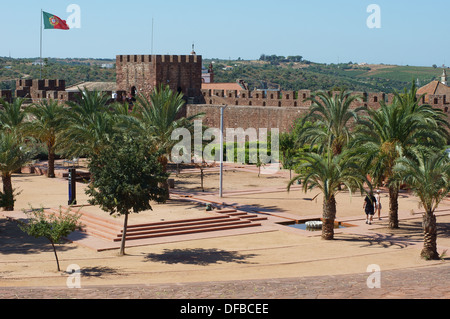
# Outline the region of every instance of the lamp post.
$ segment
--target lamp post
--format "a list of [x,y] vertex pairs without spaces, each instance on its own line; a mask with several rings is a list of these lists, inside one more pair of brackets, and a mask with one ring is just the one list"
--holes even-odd
[[225,105],[220,107],[220,178],[219,195],[222,199],[223,195],[223,157],[224,153],[223,149],[224,139],[224,109],[229,105]]

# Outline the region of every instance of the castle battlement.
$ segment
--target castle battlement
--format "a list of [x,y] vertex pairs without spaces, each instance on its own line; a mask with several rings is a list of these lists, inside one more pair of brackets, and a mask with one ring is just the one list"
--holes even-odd
[[202,63],[202,57],[195,55],[116,55],[116,64],[129,63],[166,63],[195,64]]
[[16,82],[16,90],[29,90],[27,89],[38,91],[38,90],[45,91],[65,91],[65,80],[55,79],[45,79],[41,80],[37,79],[17,79]]
[[[311,105],[311,97],[313,92],[309,90],[289,91],[278,90],[274,91],[269,91],[256,90],[252,91],[246,90],[237,90],[201,89],[205,105],[221,105],[226,104],[232,106],[239,106],[282,107],[307,107]],[[394,94],[390,93],[388,94],[380,92],[352,92],[351,95],[356,95],[361,97],[361,99],[353,103],[351,107],[355,107],[365,106],[377,109],[382,101],[388,104],[392,102],[394,98]],[[439,108],[447,112],[450,105],[450,101],[446,95],[438,94],[434,95],[417,95],[420,104],[427,103],[434,107]],[[334,92],[335,95],[340,92]]]

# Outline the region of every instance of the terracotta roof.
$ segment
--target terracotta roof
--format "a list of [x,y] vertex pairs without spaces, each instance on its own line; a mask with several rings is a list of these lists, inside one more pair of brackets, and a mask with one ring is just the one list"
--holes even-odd
[[235,90],[239,91],[244,89],[237,83],[202,83],[202,89],[219,90]]
[[450,87],[444,84],[440,83],[439,83],[435,91],[435,94],[440,95],[450,95]]
[[433,81],[418,89],[417,92],[418,94],[423,95],[421,94],[431,95],[435,94],[436,90],[440,83],[439,81]]
[[433,81],[428,84],[422,87],[417,90],[417,94],[421,95],[425,94],[425,102],[429,104],[428,96],[431,95],[449,95],[450,97],[450,87],[438,81]]

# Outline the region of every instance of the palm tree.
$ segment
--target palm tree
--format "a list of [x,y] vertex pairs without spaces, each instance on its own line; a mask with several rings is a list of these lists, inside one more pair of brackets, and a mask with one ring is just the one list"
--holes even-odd
[[45,99],[25,110],[32,116],[32,119],[24,124],[23,129],[26,135],[36,138],[40,142],[46,145],[48,152],[48,170],[47,175],[50,179],[55,177],[54,165],[55,161],[55,153],[58,141],[58,135],[62,128],[64,108],[58,101]]
[[2,178],[3,188],[3,192],[4,206],[6,211],[14,211],[14,190],[12,186],[12,173],[19,169],[31,159],[31,154],[25,152],[22,144],[20,143],[21,139],[14,132],[0,131],[0,173]]
[[133,124],[137,133],[141,136],[146,138],[150,141],[149,145],[154,145],[157,151],[161,153],[159,160],[165,173],[168,160],[168,154],[170,154],[172,148],[177,142],[171,139],[172,132],[176,129],[184,127],[189,129],[193,126],[191,121],[203,114],[197,114],[186,118],[182,116],[181,111],[185,104],[182,93],[177,93],[173,91],[167,86],[160,86],[159,88],[155,88],[149,96],[140,95],[137,97],[136,114],[136,120]]
[[76,101],[69,101],[65,103],[70,107],[74,114],[85,118],[97,113],[101,111],[107,111],[108,107],[109,95],[104,92],[96,91],[97,90],[90,91],[85,88],[83,89],[79,89],[79,94]]
[[352,193],[355,189],[359,188],[362,194],[364,191],[364,183],[370,184],[367,180],[365,175],[355,161],[350,158],[347,158],[342,154],[334,156],[329,151],[326,155],[322,155],[314,153],[304,153],[299,159],[303,162],[299,167],[300,174],[296,176],[289,182],[288,191],[291,185],[300,180],[303,185],[304,192],[317,188],[323,193],[323,216],[322,239],[329,240],[334,239],[334,226],[336,215],[336,195],[343,190],[341,186],[342,184]]
[[64,153],[76,157],[89,154],[91,152],[98,153],[111,138],[114,131],[114,125],[115,121],[107,105],[109,98],[107,94],[96,91],[89,91],[85,89],[80,91],[80,95],[77,102],[67,102],[69,108],[65,109],[64,115],[66,128],[62,132],[60,136],[61,147]]
[[430,153],[426,151],[417,149],[412,152],[413,156],[409,158],[404,157],[398,160],[394,168],[396,174],[396,178],[404,182],[409,186],[416,196],[420,198],[421,204],[425,210],[423,217],[424,241],[424,246],[421,252],[421,257],[428,259],[439,259],[439,255],[437,251],[437,234],[436,217],[434,213],[440,203],[447,195],[450,191],[450,161],[447,155],[439,152]]
[[324,147],[328,145],[328,142],[331,138],[331,148],[334,155],[341,154],[351,138],[351,123],[357,119],[360,108],[353,109],[353,103],[361,99],[359,95],[354,95],[348,91],[342,90],[339,92],[328,92],[320,91],[314,94],[310,99],[312,102],[309,113],[304,117],[303,121],[311,121],[315,125],[304,125],[300,132],[300,144],[306,143],[318,145],[321,152],[328,151]]
[[445,131],[442,127],[442,112],[432,108],[428,105],[419,105],[414,84],[410,92],[405,91],[403,95],[396,93],[393,103],[388,105],[382,100],[379,109],[366,108],[367,116],[359,119],[354,139],[350,145],[352,149],[351,154],[359,156],[361,165],[369,172],[374,184],[380,186],[386,181],[389,188],[389,228],[398,228],[398,197],[400,186],[399,182],[391,179],[396,161],[402,156],[407,156],[412,147],[422,144],[433,145],[445,143]]
[[12,102],[8,102],[0,98],[0,103],[2,107],[0,110],[0,129],[10,131],[14,131],[19,132],[22,125],[25,119],[26,114],[22,107],[24,99],[20,98],[15,98]]
[[74,116],[68,123],[68,125],[61,135],[61,142],[64,153],[76,157],[88,155],[91,153],[99,153],[111,139],[114,132],[114,127],[115,123],[114,118],[109,112],[99,112],[85,118],[81,116]]

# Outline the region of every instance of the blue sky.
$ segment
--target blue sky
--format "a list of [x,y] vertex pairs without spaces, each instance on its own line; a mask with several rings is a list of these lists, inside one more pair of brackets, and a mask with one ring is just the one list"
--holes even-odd
[[[39,57],[40,12],[41,8],[66,20],[71,14],[65,11],[70,4],[77,4],[81,9],[81,28],[67,31],[53,30],[43,30],[43,57],[56,57],[113,58],[118,54],[151,54],[152,17],[154,20],[153,54],[189,54],[194,41],[197,54],[206,58],[257,59],[261,54],[300,55],[309,60],[322,63],[359,62],[425,66],[450,64],[450,42],[447,36],[450,23],[450,0],[417,1],[413,0],[319,0],[312,1],[296,0],[230,0],[226,1],[206,0],[173,0],[169,1],[139,0],[120,1],[116,0],[25,0],[21,1],[9,1],[7,6],[3,5],[0,20],[1,33],[0,56],[25,57]],[[381,10],[381,29],[371,29],[367,27],[366,21],[370,14],[366,8],[371,4],[378,4]]]

